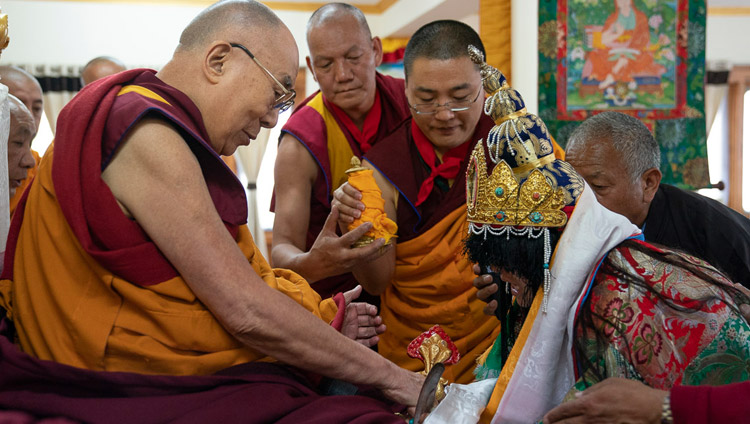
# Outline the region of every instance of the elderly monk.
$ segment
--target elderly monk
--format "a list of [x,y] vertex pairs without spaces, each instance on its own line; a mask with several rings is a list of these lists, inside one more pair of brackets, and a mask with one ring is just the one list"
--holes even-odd
[[[0,289],[0,303],[15,326],[19,348],[32,357],[90,370],[172,375],[236,374],[226,368],[257,361],[278,361],[332,378],[378,388],[389,398],[407,406],[414,405],[423,377],[402,369],[363,346],[378,330],[379,319],[367,304],[347,304],[358,290],[323,301],[300,276],[286,270],[272,270],[258,251],[245,224],[247,213],[244,189],[218,155],[231,155],[239,145],[248,145],[263,127],[274,127],[280,110],[293,103],[298,51],[290,31],[265,5],[247,0],[221,1],[198,15],[183,32],[174,55],[161,71],[131,70],[98,81],[86,87],[61,113],[55,144],[42,161],[38,175],[26,193],[13,220]],[[249,367],[275,381],[286,372],[282,385],[256,395],[257,413],[248,409],[244,401],[234,405],[251,416],[273,406],[293,407],[297,401],[315,399],[318,395],[282,365]],[[370,413],[380,421],[393,420],[388,406],[363,397],[351,399],[334,411],[316,410],[345,418]],[[133,381],[115,373],[110,379],[127,379],[118,385],[96,383],[99,390],[119,390],[144,381],[176,390],[189,386],[169,379],[131,374]],[[362,345],[338,333],[334,326],[363,341]],[[65,381],[82,375],[68,369]],[[110,377],[81,378],[85,391],[87,382]],[[286,384],[296,390],[278,390]]]
[[97,80],[126,70],[128,68],[119,60],[109,56],[100,56],[89,61],[83,68],[81,72],[81,81],[83,86],[87,85]]
[[363,225],[340,237],[336,233],[336,212],[327,220],[332,211],[330,202],[333,191],[346,180],[345,170],[349,168],[352,155],[361,156],[393,130],[409,114],[404,92],[403,80],[391,78],[375,72],[382,59],[382,46],[378,37],[372,37],[364,15],[355,7],[340,3],[332,3],[322,7],[313,14],[308,24],[307,37],[310,53],[306,63],[321,88],[300,105],[283,128],[275,169],[275,215],[272,256],[274,265],[292,269],[306,278],[324,299],[337,292],[350,289],[358,283],[350,272],[356,267],[377,257],[384,240],[380,240],[367,247],[352,249],[351,245],[370,228],[369,224]]
[[637,118],[617,112],[605,112],[587,119],[572,133],[566,148],[566,159],[592,188],[599,202],[609,209],[626,217],[643,231],[646,241],[678,249],[705,260],[726,274],[735,282],[750,288],[750,220],[719,202],[696,193],[661,183],[659,145],[647,127]]
[[[35,77],[26,71],[20,68],[12,66],[0,66],[0,83],[5,84],[9,89],[9,93],[17,98],[22,102],[33,117],[34,122],[33,135],[37,133],[41,122],[43,110],[43,94],[41,86]],[[10,214],[13,215],[21,196],[35,175],[40,160],[40,156],[35,150],[30,150],[35,162],[30,168],[26,169],[26,176],[23,180],[21,186],[16,189],[15,194],[11,196],[10,203]]]
[[12,199],[26,180],[28,171],[34,167],[36,162],[31,150],[31,143],[36,133],[36,125],[32,114],[26,107],[22,101],[13,95],[9,95],[10,117],[10,130],[8,140],[8,159],[9,194]]

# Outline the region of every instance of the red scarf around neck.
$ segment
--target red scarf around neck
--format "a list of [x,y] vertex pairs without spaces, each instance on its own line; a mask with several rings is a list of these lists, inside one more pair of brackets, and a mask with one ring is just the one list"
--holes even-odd
[[367,114],[364,121],[362,131],[357,127],[350,117],[346,114],[344,110],[335,105],[331,102],[326,102],[330,110],[349,132],[360,147],[363,155],[372,147],[372,143],[377,133],[380,122],[382,112],[380,94],[378,90],[376,90],[374,102]]
[[422,158],[430,168],[431,172],[429,176],[422,184],[419,190],[417,200],[415,206],[422,204],[433,190],[435,178],[439,176],[450,180],[455,179],[461,166],[461,163],[467,153],[469,146],[468,140],[460,145],[451,149],[444,154],[442,158],[442,163],[436,166],[438,159],[432,143],[423,133],[414,120],[412,120],[411,127],[411,132],[413,140]]

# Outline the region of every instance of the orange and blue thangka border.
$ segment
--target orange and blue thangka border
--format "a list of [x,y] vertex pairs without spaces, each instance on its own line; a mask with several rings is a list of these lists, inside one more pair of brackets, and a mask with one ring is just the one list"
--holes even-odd
[[[631,5],[633,12],[628,19],[619,14],[613,0],[539,0],[539,115],[546,123],[552,135],[564,146],[570,134],[581,121],[599,112],[613,110],[640,118],[652,131],[661,147],[663,181],[686,188],[700,188],[709,185],[707,157],[704,94],[706,0],[632,0]],[[622,35],[614,39],[606,37],[614,33]],[[619,60],[624,66],[616,67]]]

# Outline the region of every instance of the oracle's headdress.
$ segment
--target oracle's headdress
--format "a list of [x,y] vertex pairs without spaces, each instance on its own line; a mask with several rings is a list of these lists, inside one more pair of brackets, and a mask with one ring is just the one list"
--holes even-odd
[[568,163],[555,158],[551,138],[543,121],[535,115],[528,113],[521,95],[507,83],[506,79],[500,71],[485,63],[482,52],[469,45],[470,58],[480,67],[484,88],[488,96],[485,102],[485,113],[491,117],[496,124],[484,139],[477,143],[472,153],[467,169],[466,188],[469,229],[467,249],[490,249],[493,243],[468,243],[480,236],[484,242],[490,238],[502,237],[507,240],[513,237],[523,237],[543,240],[542,259],[542,269],[537,271],[543,276],[544,292],[543,310],[546,311],[547,299],[551,281],[550,264],[552,249],[550,230],[562,230],[584,186],[583,180]]

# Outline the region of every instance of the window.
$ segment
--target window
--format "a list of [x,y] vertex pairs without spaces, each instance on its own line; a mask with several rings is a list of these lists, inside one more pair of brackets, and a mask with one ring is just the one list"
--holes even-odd
[[[728,105],[729,117],[729,198],[728,205],[739,212],[747,215],[747,211],[750,210],[750,167],[743,173],[743,164],[745,157],[750,158],[750,136],[744,136],[745,132],[750,130],[750,97],[747,93],[750,88],[750,66],[735,66],[731,71],[729,77],[729,101]],[[747,191],[748,195],[742,196]]]

